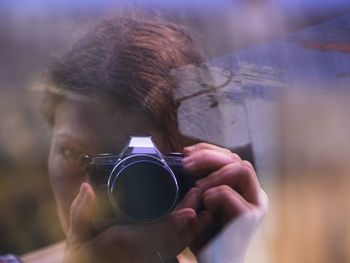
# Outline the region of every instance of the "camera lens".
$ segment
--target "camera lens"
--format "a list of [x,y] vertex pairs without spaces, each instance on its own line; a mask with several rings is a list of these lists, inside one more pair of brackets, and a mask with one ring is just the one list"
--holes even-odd
[[130,163],[119,171],[114,180],[111,191],[112,197],[120,212],[129,220],[136,223],[147,223],[157,221],[170,212],[173,208],[177,200],[178,190],[178,186],[175,178],[171,170],[165,166],[160,162],[145,160]]

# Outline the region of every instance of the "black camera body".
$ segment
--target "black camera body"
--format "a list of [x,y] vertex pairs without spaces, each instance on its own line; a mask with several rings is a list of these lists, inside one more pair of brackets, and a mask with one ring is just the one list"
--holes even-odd
[[120,154],[100,154],[93,156],[84,156],[85,169],[88,171],[89,180],[95,191],[97,198],[95,210],[94,224],[101,225],[124,224],[133,223],[140,224],[157,222],[170,213],[184,196],[189,189],[194,186],[194,180],[183,171],[182,165],[181,161],[183,157],[181,153],[171,153],[165,156],[161,154],[153,143],[150,136],[130,136],[129,141],[123,150]]

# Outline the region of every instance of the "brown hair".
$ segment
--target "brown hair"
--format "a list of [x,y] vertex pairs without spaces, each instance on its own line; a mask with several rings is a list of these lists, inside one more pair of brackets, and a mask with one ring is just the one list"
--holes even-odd
[[142,19],[135,19],[120,18],[106,21],[96,27],[94,31],[87,35],[76,44],[71,51],[50,70],[48,78],[50,86],[56,87],[55,92],[50,89],[46,90],[44,112],[49,122],[53,124],[55,108],[60,101],[66,98],[63,94],[67,91],[93,96],[97,94],[102,94],[112,97],[115,101],[133,109],[138,109],[147,114],[164,133],[165,138],[169,138],[172,150],[178,150],[186,144],[178,129],[176,113],[178,105],[173,98],[173,90],[175,86],[170,74],[170,70],[189,64],[198,64],[203,61],[202,57],[188,31],[181,27],[174,24]]

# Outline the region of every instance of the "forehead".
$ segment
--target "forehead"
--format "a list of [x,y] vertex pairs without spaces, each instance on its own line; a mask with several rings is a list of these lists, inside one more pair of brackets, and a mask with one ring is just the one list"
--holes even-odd
[[125,144],[129,135],[132,134],[139,134],[141,135],[149,132],[152,128],[152,124],[148,117],[140,112],[136,112],[116,104],[102,100],[90,101],[64,100],[57,108],[55,114],[55,120],[53,128],[53,136],[66,136],[73,139],[78,142],[85,144],[101,144],[113,142],[119,145]]
[[116,105],[113,109],[109,104],[98,101],[87,101],[69,100],[65,100],[59,104],[55,112],[54,130],[71,129],[83,130],[87,128],[91,129],[92,128],[101,130],[108,123],[112,123],[112,121],[106,122],[112,119],[112,116],[115,120],[120,114],[122,109],[118,109]]

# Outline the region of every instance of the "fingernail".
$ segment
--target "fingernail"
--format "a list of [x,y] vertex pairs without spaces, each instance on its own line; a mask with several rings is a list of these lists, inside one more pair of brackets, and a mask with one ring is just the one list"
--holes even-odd
[[82,183],[80,187],[79,194],[83,195],[85,192],[86,188],[86,184],[84,183]]
[[183,151],[184,155],[188,155],[189,154],[194,150],[195,146],[188,146],[184,148]]
[[189,171],[193,163],[192,159],[188,157],[186,157],[182,159],[182,165],[185,170]]
[[86,191],[87,187],[86,183],[82,183],[80,187],[79,193],[78,195],[79,201],[80,203],[83,199],[84,201],[84,199],[86,195]]
[[177,221],[177,225],[181,227],[183,227],[190,223],[190,222],[196,218],[196,213],[191,212],[190,214],[189,211],[185,211],[187,212],[181,214],[176,217],[178,217]]
[[185,156],[182,160],[183,165],[184,164],[188,162],[190,159],[190,158],[188,155],[186,158]]
[[205,178],[203,179],[201,179],[196,182],[196,185],[203,193],[206,189],[207,191],[208,185],[208,184]]
[[90,185],[87,183],[83,183],[82,187],[81,185],[82,193],[82,197],[81,204],[85,209],[93,204],[93,197],[90,191]]

